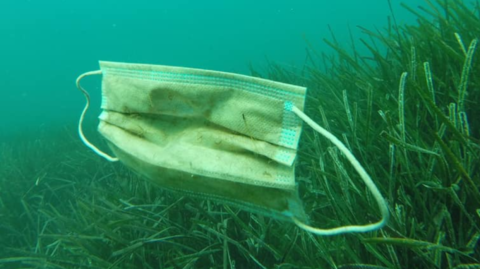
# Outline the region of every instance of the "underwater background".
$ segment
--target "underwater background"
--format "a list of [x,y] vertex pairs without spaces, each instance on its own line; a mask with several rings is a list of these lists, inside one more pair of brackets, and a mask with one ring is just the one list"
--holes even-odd
[[[285,1],[67,1],[3,0],[0,6],[0,268],[373,268],[480,268],[480,129],[480,64],[477,45],[480,34],[480,7],[478,1],[445,0]],[[391,217],[387,225],[377,232],[326,237],[312,235],[297,228],[294,224],[243,211],[223,204],[174,194],[149,183],[119,164],[108,163],[94,154],[79,141],[76,127],[86,100],[75,86],[75,78],[85,72],[99,69],[98,60],[180,66],[240,73],[308,87],[306,111],[313,119],[342,140],[364,166],[387,200]],[[377,221],[379,215],[376,203],[352,168],[330,143],[305,128],[296,169],[299,193],[315,226],[326,227]],[[81,82],[91,95],[92,103],[85,125],[87,136],[98,145],[104,143],[96,131],[101,97],[101,78],[89,78]]]

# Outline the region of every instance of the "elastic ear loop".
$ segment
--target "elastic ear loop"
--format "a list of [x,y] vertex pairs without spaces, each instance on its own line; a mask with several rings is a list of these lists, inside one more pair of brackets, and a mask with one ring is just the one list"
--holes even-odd
[[299,109],[293,105],[292,111],[305,122],[316,131],[331,141],[334,145],[338,147],[360,175],[362,179],[371,192],[378,204],[382,217],[382,219],[378,222],[366,225],[351,225],[328,229],[322,229],[313,227],[306,224],[294,217],[292,217],[295,224],[307,231],[319,235],[336,235],[344,233],[367,232],[379,229],[385,225],[389,217],[389,213],[386,202],[373,182],[365,170],[358,161],[342,142],[329,132],[317,124]]
[[110,156],[99,149],[94,145],[88,141],[83,132],[82,126],[85,115],[90,105],[90,97],[87,91],[81,87],[80,82],[84,77],[92,75],[102,75],[102,70],[99,70],[95,71],[87,72],[81,75],[77,78],[76,83],[77,89],[79,89],[84,95],[86,99],[86,104],[80,117],[78,127],[78,132],[81,139],[84,144],[92,150],[98,155],[102,157],[111,162],[114,162],[119,160],[118,158]]

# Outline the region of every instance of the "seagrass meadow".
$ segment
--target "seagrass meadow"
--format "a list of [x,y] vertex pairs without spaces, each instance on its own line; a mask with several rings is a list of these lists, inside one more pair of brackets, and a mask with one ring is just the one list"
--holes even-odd
[[[86,149],[77,137],[74,124],[53,130],[24,134],[0,143],[0,268],[332,268],[355,269],[404,268],[480,268],[480,78],[480,64],[478,46],[480,35],[480,3],[455,0],[427,0],[421,8],[404,7],[417,16],[416,25],[398,25],[393,15],[384,29],[361,29],[363,34],[346,45],[336,41],[335,34],[324,41],[334,50],[333,55],[318,51],[311,45],[303,69],[291,69],[272,63],[261,70],[252,67],[252,75],[308,87],[306,113],[322,126],[340,138],[364,166],[389,203],[390,219],[384,228],[375,232],[326,237],[316,236],[298,229],[295,225],[237,209],[224,204],[179,195],[150,184],[120,164],[106,162]],[[379,217],[376,203],[354,170],[328,141],[305,126],[297,163],[297,178],[300,194],[313,225],[323,228],[376,221]],[[89,137],[95,137],[95,129],[89,129]]]

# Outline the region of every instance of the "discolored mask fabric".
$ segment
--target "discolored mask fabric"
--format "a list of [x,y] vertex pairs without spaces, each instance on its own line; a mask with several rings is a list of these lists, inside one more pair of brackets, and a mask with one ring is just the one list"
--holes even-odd
[[[296,190],[295,175],[295,162],[303,121],[315,124],[303,112],[307,88],[237,74],[180,67],[110,62],[100,62],[100,70],[83,74],[77,80],[77,87],[87,96],[87,105],[82,114],[79,125],[79,133],[84,143],[98,154],[110,161],[119,161],[162,187],[192,195],[230,203],[248,210],[294,221],[301,228],[319,234],[333,234],[373,230],[383,226],[388,213],[383,199],[366,172],[366,182],[379,203],[383,218],[380,222],[361,226],[347,226],[330,229],[319,229],[308,226],[306,216]],[[89,105],[89,95],[80,85],[80,81],[84,76],[102,74],[102,111],[98,128],[116,157],[109,156],[87,141],[82,130],[82,122]]]

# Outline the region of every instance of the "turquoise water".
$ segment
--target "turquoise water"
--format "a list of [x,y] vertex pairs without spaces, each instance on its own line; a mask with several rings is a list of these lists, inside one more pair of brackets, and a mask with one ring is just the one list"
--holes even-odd
[[[248,65],[260,68],[267,65],[267,61],[277,62],[283,65],[301,67],[305,59],[307,46],[306,39],[319,51],[329,51],[322,40],[331,36],[328,29],[329,24],[339,41],[349,46],[348,25],[353,29],[355,38],[361,36],[355,26],[361,25],[371,29],[385,27],[390,13],[387,1],[370,0],[362,1],[319,1],[309,0],[287,1],[118,1],[47,1],[5,0],[0,3],[0,88],[2,95],[0,102],[0,134],[11,136],[20,132],[47,129],[52,125],[67,125],[75,123],[85,101],[74,86],[75,78],[83,72],[98,69],[98,61],[103,60],[183,66],[249,74]],[[85,82],[92,94],[93,105],[98,107],[100,96],[100,79],[91,79]],[[409,22],[414,18],[394,0],[392,4],[398,23]],[[411,6],[416,5],[414,0],[403,1]]]
[[[312,1],[110,1],[50,1],[0,0],[0,268],[336,268],[343,269],[418,268],[478,268],[480,231],[478,227],[480,213],[478,116],[479,84],[478,38],[480,34],[478,0],[445,1],[437,11],[433,5],[425,10],[433,15],[416,27],[416,20],[395,0],[386,0]],[[289,221],[242,210],[242,201],[252,201],[284,214],[304,210],[311,225],[322,228],[371,223],[380,219],[375,199],[352,168],[331,145],[305,124],[295,165],[295,180],[299,197],[288,192],[285,200],[281,200],[283,190],[218,180],[211,182],[178,165],[190,148],[190,167],[212,161],[200,146],[188,146],[163,153],[175,165],[160,168],[128,158],[113,164],[98,156],[81,142],[77,133],[77,124],[86,99],[75,87],[75,80],[82,73],[98,69],[99,60],[180,66],[250,74],[250,66],[266,76],[308,87],[306,113],[344,142],[369,174],[388,204],[391,216],[386,227],[368,234],[329,236],[318,236],[302,231]],[[97,130],[101,91],[101,76],[83,78],[82,85],[90,92],[92,104],[83,125],[86,137],[102,150],[112,153]],[[257,163],[270,153],[256,149],[255,111],[251,114],[238,110],[237,115],[253,146],[231,147],[232,153]],[[363,36],[357,25],[382,33],[391,21],[392,9],[398,25],[409,24],[382,40]],[[222,180],[232,175],[227,168],[253,169],[237,160],[218,157],[214,161],[222,162]],[[323,73],[321,56],[307,63],[308,71],[290,76],[287,70],[302,71],[308,54],[326,55],[326,63],[336,67]],[[333,51],[324,43],[324,38],[349,51],[355,41],[355,60]],[[222,139],[210,139],[202,132],[193,132],[210,147],[221,148]],[[359,39],[364,38],[386,57],[372,57]],[[429,6],[430,1],[405,0],[405,4],[425,15],[416,5]],[[133,123],[134,135],[150,137],[149,130]],[[228,198],[232,204],[204,199],[207,192],[219,199]],[[163,74],[172,81],[189,76],[176,76],[167,70]],[[129,135],[126,148],[139,150]],[[163,189],[170,185],[183,192],[179,194]],[[273,62],[282,67],[268,75]],[[151,176],[141,176],[129,170],[128,165],[138,171]],[[185,98],[193,107],[199,100]],[[231,85],[226,77],[218,85]],[[213,98],[208,105],[221,106]],[[248,100],[240,106],[254,107]],[[200,197],[182,196],[184,191]],[[225,130],[218,124],[211,130]],[[172,97],[164,92],[156,97]],[[266,170],[261,176],[272,177]],[[157,119],[149,116],[144,122]],[[255,148],[248,157],[248,148]]]

